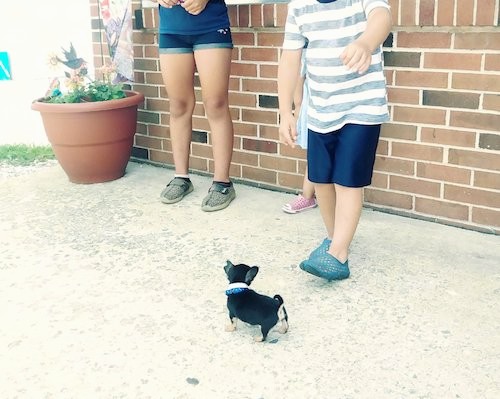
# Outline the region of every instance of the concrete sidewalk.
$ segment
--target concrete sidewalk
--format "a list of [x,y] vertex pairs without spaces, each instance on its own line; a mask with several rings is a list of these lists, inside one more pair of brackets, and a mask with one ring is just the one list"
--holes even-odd
[[[297,265],[325,235],[318,209],[297,215],[285,215],[280,208],[292,196],[236,184],[237,198],[226,211],[203,213],[199,206],[210,184],[210,178],[193,175],[195,191],[178,204],[162,205],[157,197],[173,171],[131,162],[124,177],[111,183],[88,185],[71,184],[57,164],[18,176],[0,177],[0,296],[1,310],[0,339],[0,398],[184,398],[209,399],[454,398],[500,398],[500,237],[372,211],[364,210],[350,255],[351,279],[328,283],[302,272]],[[224,332],[227,316],[224,291],[227,284],[223,269],[226,260],[261,266],[253,286],[259,293],[283,295],[291,326],[287,335],[271,332],[266,343],[253,343],[257,328],[241,324],[235,333]]]

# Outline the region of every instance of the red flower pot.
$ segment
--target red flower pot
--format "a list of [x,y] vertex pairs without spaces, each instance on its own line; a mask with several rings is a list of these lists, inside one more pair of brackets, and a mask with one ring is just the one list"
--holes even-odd
[[35,101],[32,105],[32,109],[40,112],[43,122],[46,134],[58,161],[72,183],[96,183],[114,180],[123,176],[130,157],[137,125],[137,106],[144,101],[144,95],[134,91],[126,91],[127,98],[97,102],[57,104]]

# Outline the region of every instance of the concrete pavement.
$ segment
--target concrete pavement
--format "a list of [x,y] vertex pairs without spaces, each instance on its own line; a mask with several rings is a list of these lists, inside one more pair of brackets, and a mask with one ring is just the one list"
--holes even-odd
[[[0,177],[0,376],[1,398],[172,398],[176,399],[415,398],[500,398],[500,237],[364,209],[350,255],[351,279],[329,283],[303,273],[297,265],[325,235],[318,209],[297,215],[285,215],[280,208],[292,195],[236,184],[237,198],[224,212],[202,213],[200,203],[211,183],[208,177],[192,175],[195,191],[178,204],[161,205],[157,196],[174,173],[170,170],[131,162],[124,177],[111,183],[88,185],[71,184],[57,164],[34,169],[26,174]],[[240,323],[237,332],[224,332],[227,316],[224,291],[227,284],[223,269],[226,259],[261,267],[252,288],[269,295],[279,294],[284,298],[291,328],[285,336],[272,331],[266,344],[252,342],[257,329]]]

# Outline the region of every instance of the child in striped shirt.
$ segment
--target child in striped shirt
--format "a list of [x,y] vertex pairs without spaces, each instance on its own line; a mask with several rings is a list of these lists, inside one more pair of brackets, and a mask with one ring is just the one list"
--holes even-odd
[[308,148],[307,155],[309,180],[314,183],[316,195],[327,234],[321,245],[311,252],[310,256],[300,264],[301,269],[329,281],[349,278],[348,252],[362,212],[363,187],[370,185],[381,125],[389,119],[381,45],[391,31],[391,21],[388,0],[293,0],[289,3],[283,48],[278,71],[278,90],[280,117],[280,139],[287,145],[293,145],[296,139],[296,123],[292,111],[293,95],[300,66],[302,51],[305,51],[306,77],[309,89],[309,103],[302,106],[307,107],[308,137]]

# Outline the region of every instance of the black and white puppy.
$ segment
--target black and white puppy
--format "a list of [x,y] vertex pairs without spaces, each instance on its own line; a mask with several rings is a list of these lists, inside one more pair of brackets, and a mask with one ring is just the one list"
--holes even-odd
[[258,293],[249,288],[249,286],[257,274],[259,269],[257,266],[250,267],[250,266],[243,264],[234,265],[228,260],[224,270],[229,281],[229,285],[226,291],[227,299],[227,306],[229,313],[231,324],[226,327],[226,331],[235,331],[237,319],[252,325],[260,325],[261,329],[261,335],[254,337],[255,341],[260,342],[265,340],[269,331],[281,321],[281,324],[278,331],[283,334],[287,332],[288,328],[288,318],[281,295],[276,295],[272,298]]

